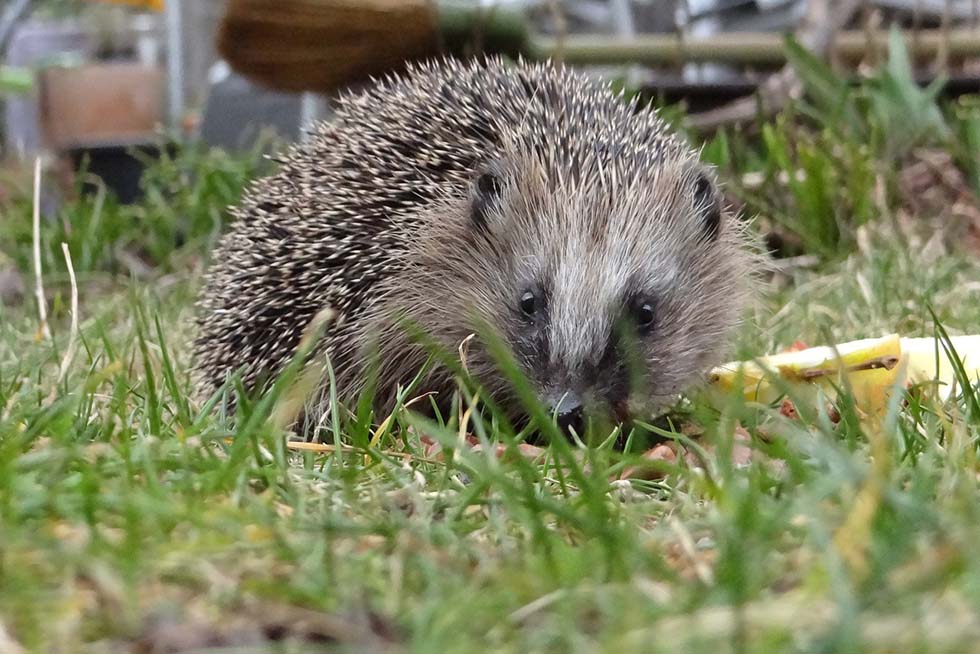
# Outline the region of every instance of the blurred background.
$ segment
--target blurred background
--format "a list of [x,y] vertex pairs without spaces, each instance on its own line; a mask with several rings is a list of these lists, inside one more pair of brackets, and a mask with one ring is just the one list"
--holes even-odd
[[[706,158],[734,180],[735,200],[760,215],[775,252],[831,252],[866,219],[861,192],[838,198],[823,188],[796,185],[786,169],[807,166],[800,143],[810,138],[826,146],[827,175],[853,181],[871,163],[908,167],[911,182],[886,183],[889,191],[918,200],[921,189],[958,175],[954,190],[938,199],[938,207],[971,205],[980,171],[971,139],[980,139],[980,114],[970,102],[958,103],[980,87],[980,0],[408,0],[3,0],[0,9],[0,238],[14,258],[29,241],[29,226],[9,207],[31,196],[34,161],[40,159],[45,179],[41,195],[42,215],[59,229],[60,237],[90,253],[90,267],[138,271],[158,264],[187,241],[220,232],[224,208],[262,168],[262,154],[299,138],[313,121],[330,118],[331,98],[413,61],[441,54],[464,56],[487,52],[538,59],[555,57],[590,70],[628,92],[649,98],[705,149]],[[103,223],[88,230],[100,238],[82,238],[93,207],[75,200],[95,195],[99,215],[123,216],[108,233]],[[767,121],[782,115],[785,143],[764,138]],[[939,164],[911,152],[928,143],[947,153]],[[842,132],[839,141],[818,136],[827,129]],[[104,211],[105,203],[134,209]],[[875,172],[868,183],[893,177]],[[160,238],[144,238],[147,229]]]
[[[301,137],[303,125],[328,116],[330,93],[359,80],[355,78],[321,84],[314,69],[328,68],[349,53],[312,53],[297,73],[275,59],[291,48],[330,48],[329,35],[342,29],[329,11],[330,0],[283,0],[272,2],[213,0],[6,0],[0,18],[0,98],[3,104],[0,146],[5,167],[16,166],[40,154],[66,162],[66,174],[85,161],[125,202],[138,197],[139,159],[132,156],[134,149],[152,157],[160,146],[161,128],[173,139],[194,139],[232,150],[250,149],[265,131],[291,141]],[[980,49],[979,36],[961,29],[977,26],[980,0],[873,0],[847,3],[813,2],[802,0],[526,0],[474,2],[469,3],[489,25],[494,11],[517,15],[526,23],[518,28],[551,45],[540,49],[621,79],[628,86],[671,103],[682,102],[689,112],[704,111],[750,93],[784,60],[779,35],[804,28],[810,11],[810,48],[825,49],[826,36],[811,31],[857,30],[862,43],[843,35],[839,59],[873,61],[868,31],[895,22],[916,32],[927,46],[937,30],[947,41],[929,53],[948,75],[946,89],[951,93],[975,91],[977,78],[970,60]],[[218,50],[222,21],[241,51],[270,45],[265,70],[279,68],[278,73],[255,75],[255,59],[230,65]],[[291,43],[290,33],[321,31],[319,40]],[[303,88],[288,76],[298,76],[321,88]],[[396,67],[395,61],[382,61],[370,73]],[[523,51],[533,53],[533,45],[524,37]],[[417,48],[407,47],[406,59],[419,54]],[[927,68],[920,72],[927,78],[936,71]],[[371,52],[349,55],[372,58]]]

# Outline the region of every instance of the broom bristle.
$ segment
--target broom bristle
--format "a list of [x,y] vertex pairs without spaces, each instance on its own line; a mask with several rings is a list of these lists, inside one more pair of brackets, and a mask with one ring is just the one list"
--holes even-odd
[[230,0],[218,33],[218,51],[234,70],[264,86],[288,92],[308,91],[330,93],[345,85],[401,67],[406,61],[430,56],[437,51],[436,19],[431,0]]

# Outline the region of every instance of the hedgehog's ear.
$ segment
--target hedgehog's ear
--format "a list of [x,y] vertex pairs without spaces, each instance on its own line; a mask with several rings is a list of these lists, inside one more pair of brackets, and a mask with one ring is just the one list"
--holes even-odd
[[695,208],[701,219],[701,229],[706,240],[711,241],[716,240],[720,232],[723,209],[721,194],[718,190],[709,172],[702,170],[697,173],[694,182],[693,198]]
[[502,181],[498,171],[494,168],[488,167],[480,170],[472,184],[471,194],[471,217],[475,226],[482,231],[490,231],[490,216],[499,201],[502,185]]

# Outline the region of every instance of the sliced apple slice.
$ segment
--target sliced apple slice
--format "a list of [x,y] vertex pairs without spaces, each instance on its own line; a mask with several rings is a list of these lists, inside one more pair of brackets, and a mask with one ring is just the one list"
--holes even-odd
[[[940,399],[946,400],[954,388],[960,389],[960,385],[957,381],[953,363],[947,355],[942,343],[933,338],[901,338],[903,365],[907,366],[907,380],[909,384],[935,382],[939,383],[938,392]],[[980,376],[980,335],[950,336],[950,341],[956,356],[962,363],[970,380],[975,384]]]
[[842,387],[845,377],[862,409],[867,411],[884,405],[885,394],[898,377],[902,351],[900,338],[894,334],[879,338],[866,339],[839,344],[835,347],[819,346],[762,357],[757,361],[733,362],[714,368],[708,376],[714,397],[721,401],[740,383],[745,398],[750,401],[770,403],[778,399],[782,393],[781,389],[770,381],[769,371],[791,384],[803,398],[815,397],[819,389],[833,398],[835,386]]
[[[791,385],[802,399],[815,398],[820,390],[832,399],[835,394],[835,387],[842,387],[845,377],[859,407],[868,414],[878,414],[886,408],[889,391],[899,382],[905,384],[937,382],[939,397],[945,400],[958,385],[954,366],[940,342],[933,338],[904,338],[891,334],[883,337],[846,342],[833,347],[827,346],[812,347],[763,357],[757,361],[731,362],[713,369],[709,375],[710,396],[720,406],[739,383],[746,401],[772,403],[782,395],[780,387],[772,382],[767,370]],[[971,380],[975,383],[980,377],[980,335],[950,337],[952,346]]]

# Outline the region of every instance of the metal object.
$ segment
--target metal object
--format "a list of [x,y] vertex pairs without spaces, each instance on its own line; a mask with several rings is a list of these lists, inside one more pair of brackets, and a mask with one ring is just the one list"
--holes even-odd
[[208,92],[198,136],[204,143],[231,151],[238,151],[250,148],[263,132],[272,131],[280,138],[292,141],[302,138],[309,114],[318,111],[318,107],[303,105],[315,104],[316,97],[311,95],[305,102],[301,96],[273,91],[255,85],[246,79],[232,72],[225,62],[218,62],[212,67]]
[[182,21],[182,0],[166,0],[165,7],[167,42],[168,100],[168,116],[172,126],[179,127],[185,107],[184,90],[183,30]]
[[13,33],[16,25],[27,13],[31,0],[14,0],[13,4],[7,6],[0,18],[0,57],[5,53],[7,44]]
[[[637,32],[633,14],[633,8],[630,0],[610,0],[613,21],[616,33],[620,36],[627,39],[635,36]],[[631,87],[636,86],[641,82],[642,71],[638,66],[632,65],[626,68],[625,82]]]
[[323,116],[325,101],[321,95],[310,92],[306,92],[301,95],[300,104],[300,133],[303,141],[307,141],[316,122]]
[[[5,53],[5,63],[13,67],[32,68],[56,61],[73,64],[87,60],[94,55],[95,47],[90,36],[82,27],[73,24],[29,21],[18,22]],[[4,141],[1,147],[6,151],[20,157],[29,157],[43,146],[39,121],[40,110],[37,92],[25,95],[5,97],[3,103],[3,125]]]

